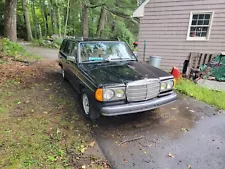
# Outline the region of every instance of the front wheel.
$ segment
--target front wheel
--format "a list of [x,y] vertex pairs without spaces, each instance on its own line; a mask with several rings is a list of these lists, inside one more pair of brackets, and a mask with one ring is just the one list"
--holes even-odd
[[93,106],[92,107],[92,103],[91,103],[89,98],[87,94],[85,93],[87,92],[82,92],[82,98],[81,96],[82,101],[82,105],[84,114],[86,118],[93,120],[95,120],[99,118],[100,114],[96,112]]

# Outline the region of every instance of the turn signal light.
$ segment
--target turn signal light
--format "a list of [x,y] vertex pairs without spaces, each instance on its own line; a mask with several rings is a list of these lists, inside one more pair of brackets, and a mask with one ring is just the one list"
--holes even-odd
[[101,101],[103,101],[103,89],[100,88],[96,90],[95,95],[96,100]]

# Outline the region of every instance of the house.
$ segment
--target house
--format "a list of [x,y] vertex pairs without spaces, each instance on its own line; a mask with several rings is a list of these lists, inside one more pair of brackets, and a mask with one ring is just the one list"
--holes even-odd
[[148,61],[149,56],[159,56],[162,58],[161,63],[161,68],[167,70],[171,70],[172,66],[175,66],[182,70],[184,61],[189,58],[190,52],[205,53],[219,53],[225,50],[225,0],[145,0],[133,13],[133,18],[140,18],[138,54],[140,60]]

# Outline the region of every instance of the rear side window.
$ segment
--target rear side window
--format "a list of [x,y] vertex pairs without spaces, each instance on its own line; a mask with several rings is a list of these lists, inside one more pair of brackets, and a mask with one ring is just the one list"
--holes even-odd
[[62,45],[61,43],[60,51],[63,51],[66,45],[67,40],[63,40]]
[[66,45],[65,49],[64,50],[64,54],[67,55],[71,55],[72,57],[72,53],[75,46],[75,42],[69,41],[68,42]]
[[71,45],[71,42],[68,41],[65,46],[63,50],[63,52],[65,55],[69,55],[70,54],[70,50],[69,46]]

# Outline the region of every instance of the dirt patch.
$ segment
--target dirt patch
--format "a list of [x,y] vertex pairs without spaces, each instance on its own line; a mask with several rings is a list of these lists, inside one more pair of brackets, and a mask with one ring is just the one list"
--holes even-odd
[[109,168],[108,164],[101,156],[97,156],[98,152],[90,153],[89,149],[92,149],[97,145],[93,144],[94,139],[91,135],[90,125],[84,118],[81,113],[80,103],[77,100],[78,97],[69,83],[60,78],[59,69],[56,61],[41,61],[29,66],[16,62],[10,62],[1,65],[0,70],[0,151],[0,168],[4,167],[17,168],[104,168]]

